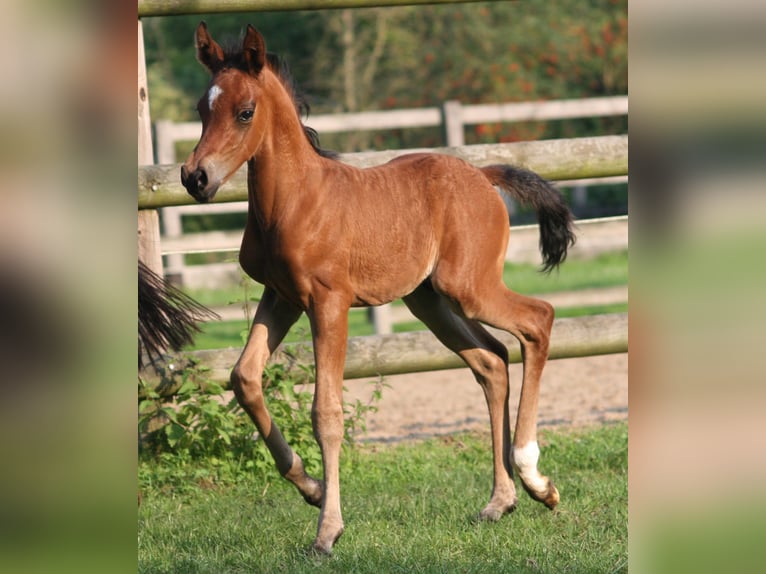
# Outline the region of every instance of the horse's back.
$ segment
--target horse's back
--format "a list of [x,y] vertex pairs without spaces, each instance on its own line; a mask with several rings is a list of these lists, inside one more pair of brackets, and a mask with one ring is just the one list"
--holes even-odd
[[[489,180],[479,168],[460,158],[444,154],[424,152],[418,152],[397,157],[379,167],[399,173],[400,179],[417,194],[436,194],[459,204],[465,203],[475,204],[488,197],[492,199],[496,194]],[[457,205],[461,210],[467,206]]]
[[354,180],[348,191],[349,201],[344,210],[348,221],[344,229],[354,228],[352,266],[351,273],[360,301],[377,304],[408,294],[431,274],[441,260],[449,260],[461,266],[471,260],[496,259],[504,253],[508,230],[507,212],[498,194],[480,170],[461,159],[446,155],[427,153],[415,153],[398,157],[383,165],[356,172]]
[[447,237],[457,235],[460,241],[465,241],[461,236],[477,226],[486,227],[495,232],[501,228],[508,228],[508,216],[506,207],[498,192],[481,170],[460,158],[443,154],[420,152],[397,157],[381,167],[398,172],[400,184],[409,196],[411,205],[427,205],[427,213],[420,213],[421,217],[431,221],[440,236]]

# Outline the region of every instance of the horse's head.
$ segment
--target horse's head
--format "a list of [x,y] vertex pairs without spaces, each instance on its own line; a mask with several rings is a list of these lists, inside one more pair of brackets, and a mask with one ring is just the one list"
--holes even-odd
[[196,105],[202,121],[202,134],[199,142],[182,167],[181,176],[183,185],[196,200],[203,203],[212,199],[219,187],[233,175],[247,160],[255,155],[262,141],[266,126],[265,114],[259,107],[259,101],[263,96],[265,84],[263,71],[266,63],[266,48],[264,39],[256,29],[249,25],[243,40],[241,51],[234,54],[224,54],[224,50],[211,38],[205,23],[201,22],[196,30],[195,41],[197,60],[211,73],[211,80],[207,90]]

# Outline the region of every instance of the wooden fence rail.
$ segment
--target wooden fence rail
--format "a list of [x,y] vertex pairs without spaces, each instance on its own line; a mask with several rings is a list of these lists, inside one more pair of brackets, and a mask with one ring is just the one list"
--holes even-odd
[[[497,144],[474,145],[450,148],[407,150],[393,150],[342,154],[340,160],[358,167],[369,167],[382,164],[396,157],[415,151],[431,151],[459,157],[477,166],[484,166],[496,163],[509,163],[532,170],[550,180],[578,179],[594,177],[604,177],[628,174],[628,135],[620,135]],[[191,205],[195,201],[180,184],[180,164],[140,166],[138,170],[138,209],[152,209],[174,205]],[[243,201],[247,199],[246,166],[243,166],[218,192],[213,202]]]
[[[320,134],[368,130],[378,130],[442,126],[445,133],[445,145],[449,147],[464,145],[464,126],[485,123],[554,120],[573,118],[584,118],[626,115],[628,111],[628,96],[609,96],[592,98],[489,104],[463,105],[458,101],[447,101],[442,108],[435,107],[373,111],[350,113],[312,115],[306,123]],[[175,143],[181,141],[197,141],[201,134],[201,121],[175,122],[167,120],[159,120],[155,123],[157,163],[164,164],[176,162]]]
[[[188,233],[179,237],[162,237],[162,255],[222,252],[238,252],[241,244],[243,229],[233,231],[215,231]],[[614,229],[608,242],[604,242],[596,252],[618,250],[627,247],[628,216],[614,216],[581,220],[576,221],[578,241],[569,253],[570,257],[579,253],[581,236],[585,235],[587,241],[591,233],[596,234],[602,229]],[[538,246],[539,228],[537,224],[512,226],[512,239],[507,248],[506,261],[518,263],[540,263],[541,259]],[[585,256],[592,256],[595,251],[590,248]]]
[[[349,338],[344,379],[352,379],[466,367],[461,359],[441,344],[430,331],[417,331],[405,333]],[[628,313],[556,319],[554,323],[549,354],[550,359],[581,357],[626,352],[628,348]],[[144,385],[139,388],[139,396],[144,397],[147,389],[152,389],[164,396],[172,396],[182,384],[182,373],[189,377],[190,368],[196,366],[200,382],[213,381],[228,387],[230,371],[241,353],[239,347],[217,350],[197,351],[172,355],[156,368],[147,368],[140,373]],[[289,374],[303,381],[308,381],[307,374],[313,366],[313,356],[311,342],[281,345],[269,361],[285,365]],[[506,346],[511,363],[521,362],[520,346],[515,338],[504,331],[489,329]]]
[[428,4],[441,4],[478,2],[484,0],[138,0],[138,17],[233,12],[280,11],[310,10],[346,8],[357,8]]

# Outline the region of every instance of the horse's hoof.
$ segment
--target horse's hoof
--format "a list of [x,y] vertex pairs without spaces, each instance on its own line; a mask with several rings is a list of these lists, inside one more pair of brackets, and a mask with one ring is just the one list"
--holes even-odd
[[527,493],[535,500],[542,503],[547,507],[553,511],[560,501],[560,496],[558,490],[550,479],[547,479],[547,486],[544,493],[540,494],[532,490],[522,481],[522,484]]
[[332,554],[332,548],[343,533],[344,529],[342,526],[336,534],[330,538],[329,542],[325,539],[316,538],[311,548],[312,552],[318,555],[329,556]]
[[309,553],[314,556],[320,558],[324,558],[332,556],[332,547],[327,547],[322,545],[315,541],[309,549]]
[[560,497],[559,493],[557,489],[552,482],[550,482],[548,494],[542,502],[547,507],[553,511],[560,501]]
[[514,511],[518,500],[514,498],[513,502],[505,505],[489,504],[480,512],[478,517],[480,521],[491,522],[496,522],[500,520],[504,514],[508,514]]

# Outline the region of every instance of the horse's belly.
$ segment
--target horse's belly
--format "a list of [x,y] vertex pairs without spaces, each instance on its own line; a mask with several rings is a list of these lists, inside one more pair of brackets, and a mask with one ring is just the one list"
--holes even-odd
[[372,260],[352,271],[351,277],[356,298],[355,305],[379,305],[384,304],[407,295],[416,289],[432,272],[434,263],[434,256],[432,252],[428,252],[416,257],[405,257],[395,260],[384,258]]

